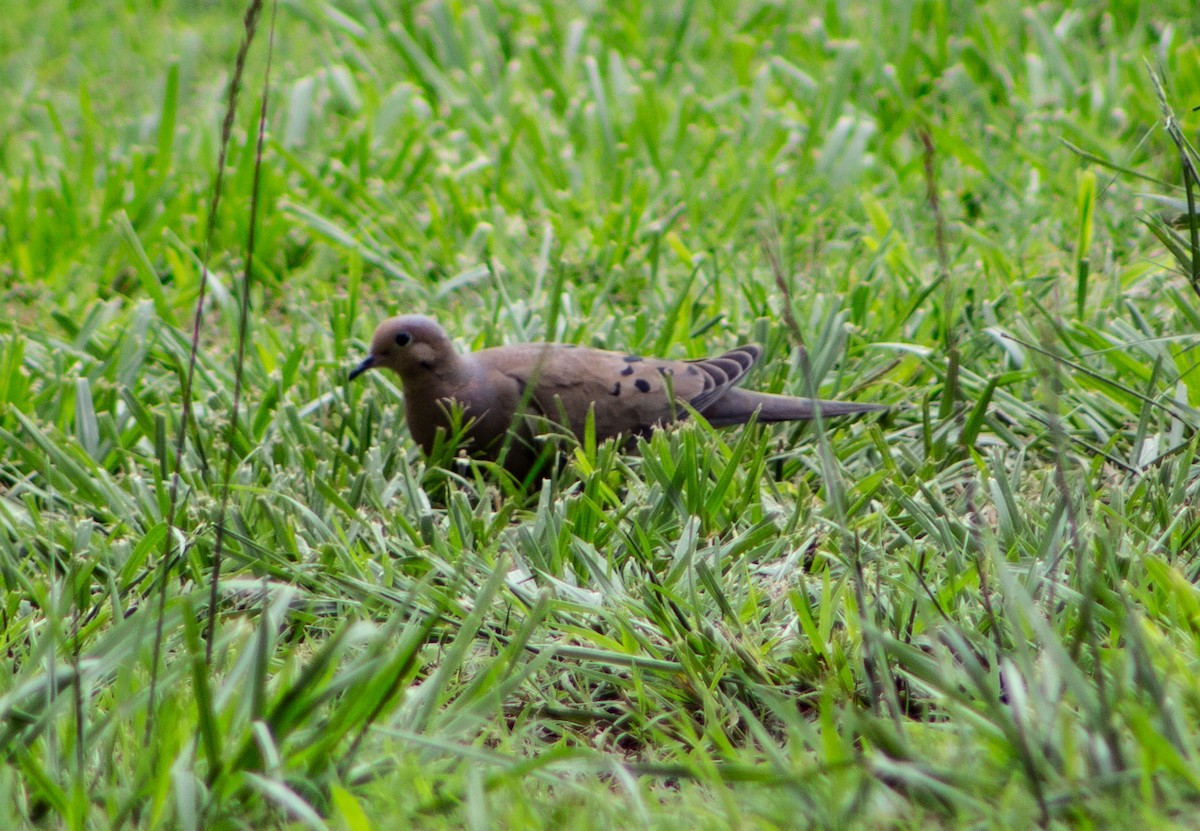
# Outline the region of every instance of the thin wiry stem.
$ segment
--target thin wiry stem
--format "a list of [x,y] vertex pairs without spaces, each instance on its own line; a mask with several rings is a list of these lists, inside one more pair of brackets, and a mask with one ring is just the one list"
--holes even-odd
[[170,572],[171,545],[177,512],[180,474],[187,432],[191,419],[192,390],[209,275],[208,264],[223,184],[226,159],[246,57],[254,38],[262,5],[261,0],[252,0],[243,20],[245,35],[236,57],[235,68],[227,89],[225,114],[222,126],[216,175],[209,207],[201,260],[201,281],[195,307],[191,344],[182,390],[182,413],[175,444],[175,455],[170,487],[167,526],[160,557],[158,597],[144,739],[147,746],[153,734],[157,680],[162,648],[168,576]]
[[225,525],[235,452],[235,444],[243,383],[245,346],[247,335],[249,311],[249,299],[252,279],[260,189],[262,161],[270,87],[270,74],[274,43],[276,6],[273,2],[259,115],[255,162],[252,183],[249,224],[242,286],[232,411],[227,433],[221,495],[219,501],[216,535],[210,581],[210,593],[206,631],[206,662],[211,668],[215,636],[215,626],[225,533]]

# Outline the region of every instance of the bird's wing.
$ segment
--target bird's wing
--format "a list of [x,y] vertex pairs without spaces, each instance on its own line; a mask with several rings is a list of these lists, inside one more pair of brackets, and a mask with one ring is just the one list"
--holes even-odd
[[761,348],[753,344],[747,344],[715,357],[684,362],[687,367],[693,367],[700,371],[702,383],[701,390],[689,396],[677,391],[676,395],[698,411],[702,411],[718,400],[741,381],[761,355]]
[[590,410],[594,411],[597,438],[648,433],[652,427],[682,415],[677,402],[685,402],[699,411],[712,404],[739,382],[761,353],[757,346],[745,346],[714,358],[690,361],[673,361],[561,344],[528,344],[493,348],[476,353],[472,357],[484,365],[489,373],[515,381],[524,392],[530,406],[580,435]]

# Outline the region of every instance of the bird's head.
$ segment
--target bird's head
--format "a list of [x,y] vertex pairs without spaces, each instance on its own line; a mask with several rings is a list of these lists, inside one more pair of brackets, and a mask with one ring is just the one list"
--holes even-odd
[[415,380],[429,373],[435,373],[448,368],[458,357],[447,334],[436,321],[422,315],[407,315],[387,319],[379,325],[374,334],[369,355],[350,372],[349,381],[370,369],[387,368],[395,372],[405,381]]

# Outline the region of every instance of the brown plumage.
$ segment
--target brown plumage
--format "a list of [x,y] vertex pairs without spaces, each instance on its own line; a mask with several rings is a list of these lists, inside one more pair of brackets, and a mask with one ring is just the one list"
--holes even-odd
[[591,410],[598,442],[619,435],[645,435],[656,426],[687,416],[683,401],[717,427],[746,423],[756,412],[759,423],[812,419],[818,409],[823,417],[866,413],[887,409],[883,406],[808,399],[750,391],[735,388],[762,353],[759,347],[750,343],[713,358],[686,361],[657,359],[565,344],[524,344],[496,347],[464,355],[457,353],[443,328],[429,317],[408,314],[381,322],[374,335],[370,353],[349,375],[351,380],[371,368],[391,368],[402,380],[407,421],[411,435],[427,454],[433,448],[437,430],[450,428],[450,401],[461,405],[471,452],[485,458],[496,458],[511,431],[513,439],[503,457],[506,469],[524,479],[537,458],[526,422],[516,417],[523,411],[541,415],[581,436]]

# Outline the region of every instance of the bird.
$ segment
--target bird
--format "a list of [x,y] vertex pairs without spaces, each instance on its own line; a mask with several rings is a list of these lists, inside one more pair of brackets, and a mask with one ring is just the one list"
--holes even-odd
[[412,314],[385,319],[374,332],[368,355],[349,372],[349,382],[371,369],[390,369],[401,379],[407,425],[412,438],[429,456],[438,440],[438,432],[452,433],[456,404],[460,409],[467,451],[478,458],[500,462],[520,482],[541,467],[528,415],[543,417],[581,438],[591,413],[597,443],[613,437],[648,437],[654,428],[686,417],[691,408],[716,428],[743,424],[752,419],[769,423],[886,411],[883,405],[808,399],[741,389],[737,387],[761,355],[761,347],[748,343],[714,357],[694,360],[661,359],[564,343],[528,343],[499,346],[464,354],[457,351],[445,329],[430,317]]

